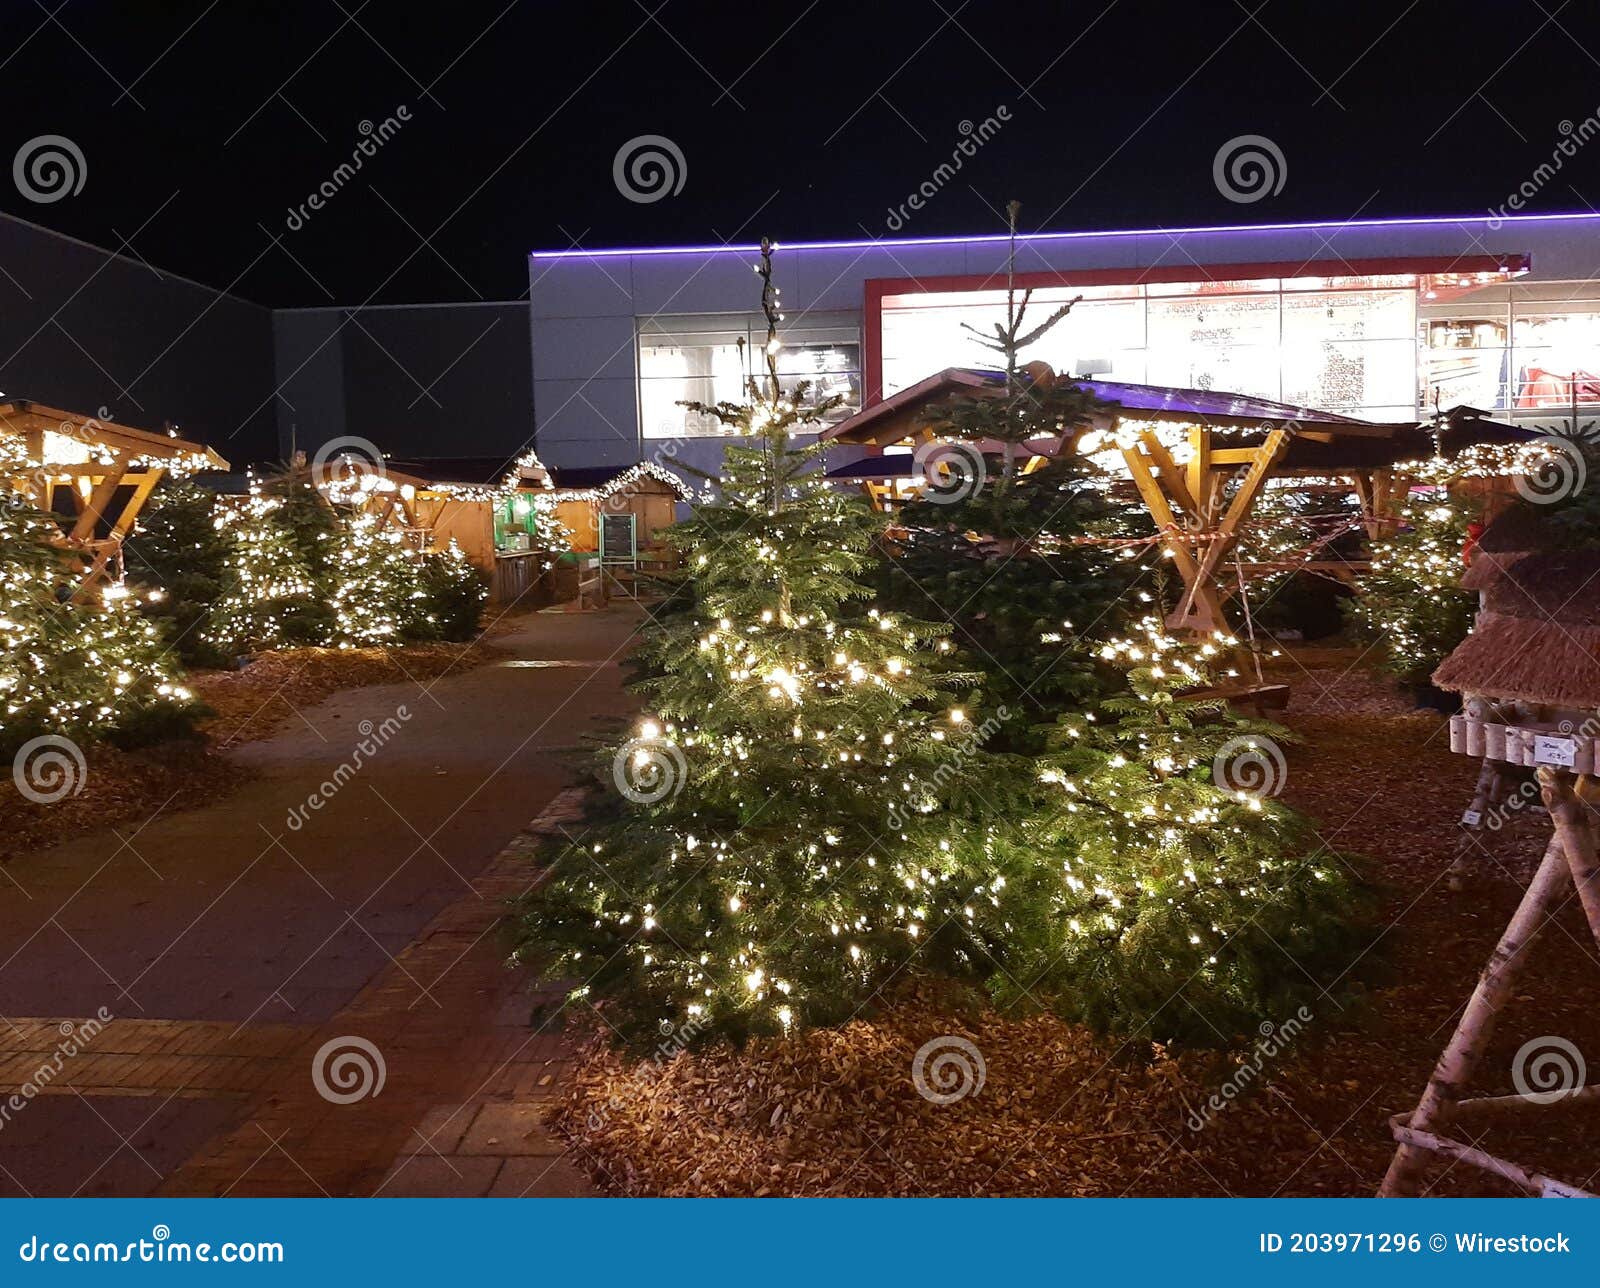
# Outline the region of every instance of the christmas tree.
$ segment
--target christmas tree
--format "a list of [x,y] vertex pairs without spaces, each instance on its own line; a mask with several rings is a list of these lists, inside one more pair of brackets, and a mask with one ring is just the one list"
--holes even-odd
[[322,643],[330,625],[319,586],[307,554],[306,530],[284,523],[285,503],[278,497],[256,486],[235,508],[220,510],[216,519],[230,546],[229,574],[224,588],[211,607],[205,638],[214,646],[230,653]]
[[1469,632],[1477,607],[1477,595],[1460,588],[1469,525],[1477,507],[1452,495],[1448,486],[1439,486],[1428,496],[1414,495],[1398,512],[1399,527],[1394,533],[1372,542],[1370,572],[1360,579],[1357,595],[1347,603],[1346,612],[1359,631],[1379,645],[1384,667],[1404,683],[1425,684],[1438,664]]
[[334,616],[333,642],[343,648],[402,643],[409,625],[425,619],[427,591],[423,583],[421,562],[416,552],[406,546],[402,532],[371,514],[355,511],[345,516],[338,533],[338,553],[333,562],[330,601]]
[[211,610],[231,580],[232,542],[216,525],[217,493],[192,481],[165,480],[141,514],[135,533],[122,547],[128,583],[139,591],[146,615],[167,622],[169,642],[185,664],[216,667],[228,660],[209,635]]
[[1062,718],[1039,772],[1050,802],[1023,825],[1025,844],[1041,861],[1011,867],[1014,890],[1004,913],[1013,946],[999,990],[1008,1000],[1046,999],[1062,1013],[1102,1028],[1161,1039],[1225,1042],[1316,998],[1359,956],[1361,899],[1346,860],[1322,847],[1306,821],[1273,799],[1284,784],[1286,730],[1237,716],[1224,702],[1185,696],[1210,682],[1210,670],[1232,639],[1187,645],[1167,635],[1155,618],[1145,618],[1129,637],[1102,645],[1103,659],[1126,672],[1128,689],[1093,712]]
[[690,571],[683,608],[647,628],[640,691],[651,716],[603,762],[619,791],[579,839],[557,854],[521,917],[518,955],[602,1005],[609,1023],[629,1038],[649,1038],[661,1023],[691,1023],[697,1034],[738,1037],[847,1020],[914,959],[919,968],[977,980],[987,977],[996,943],[978,931],[970,900],[992,877],[990,812],[1009,800],[1007,780],[981,746],[984,716],[940,691],[971,679],[937,668],[945,628],[868,602],[864,580],[880,523],[860,497],[838,493],[820,477],[817,446],[795,446],[793,434],[820,422],[832,400],[810,404],[804,384],[785,396],[778,382],[779,289],[772,280],[771,248],[764,243],[759,272],[769,336],[745,403],[697,407],[752,443],[727,445],[719,495],[672,531]]
[[[925,428],[958,446],[924,452],[930,485],[897,516],[901,535],[886,545],[886,591],[899,608],[941,616],[951,624],[963,661],[984,671],[986,696],[1007,713],[998,745],[1017,752],[1038,750],[1037,727],[1100,693],[1100,677],[1083,640],[1114,634],[1124,626],[1141,570],[1130,539],[1151,529],[1143,510],[1114,496],[1104,475],[1076,452],[1077,438],[1104,403],[1069,380],[1058,379],[1045,363],[1021,364],[1021,355],[1069,314],[1075,300],[1057,308],[1034,326],[1027,323],[1032,291],[1017,292],[1012,284],[1018,202],[1008,207],[1012,237],[1005,322],[995,322],[992,335],[970,327],[981,346],[1001,358],[995,386],[952,397],[929,407]],[[1018,465],[1036,450],[1055,452],[1040,468],[1023,473]],[[998,463],[982,454],[998,449]]]
[[188,732],[198,705],[182,682],[175,656],[166,648],[161,625],[142,616],[135,599],[123,584],[110,584],[97,594],[69,597],[71,575],[64,566],[59,527],[54,517],[30,506],[19,496],[5,495],[0,506],[0,751],[8,754],[34,737],[55,736],[78,740],[106,739],[127,746]]

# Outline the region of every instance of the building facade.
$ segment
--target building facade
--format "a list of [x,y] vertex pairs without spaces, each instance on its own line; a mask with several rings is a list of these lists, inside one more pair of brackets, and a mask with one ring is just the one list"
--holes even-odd
[[[1015,285],[1032,289],[1034,316],[1074,299],[1072,313],[1026,354],[1065,372],[1110,380],[1235,392],[1386,421],[1422,419],[1436,407],[1473,406],[1517,422],[1550,427],[1600,414],[1600,214],[1534,217],[1395,219],[1240,227],[1035,234],[1017,239]],[[714,469],[722,440],[716,422],[679,404],[739,398],[745,365],[766,340],[750,246],[542,252],[530,256],[530,324],[537,451],[553,467],[678,460]],[[785,244],[773,256],[785,307],[782,378],[845,396],[840,416],[903,389],[941,368],[992,362],[968,329],[988,330],[1004,315],[1008,244],[1004,236]]]

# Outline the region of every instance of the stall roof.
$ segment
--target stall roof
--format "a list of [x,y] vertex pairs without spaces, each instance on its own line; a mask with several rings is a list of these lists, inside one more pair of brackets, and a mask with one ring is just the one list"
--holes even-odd
[[21,436],[42,432],[52,433],[87,444],[93,443],[154,460],[171,460],[181,457],[202,458],[214,468],[227,469],[229,464],[214,448],[178,436],[175,432],[160,432],[140,429],[94,416],[65,411],[26,399],[19,398],[0,402],[0,428]]

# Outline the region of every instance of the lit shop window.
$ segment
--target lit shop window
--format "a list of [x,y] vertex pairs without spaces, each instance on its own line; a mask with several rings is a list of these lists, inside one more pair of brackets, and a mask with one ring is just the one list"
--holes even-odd
[[[1407,274],[1375,277],[1317,277],[1036,289],[1030,303],[1029,318],[1042,321],[1052,309],[1080,294],[1082,298],[1065,320],[1023,356],[1049,362],[1056,370],[1113,381],[1233,392],[1379,418],[1410,418],[1417,393],[1416,334],[1418,279]],[[1004,291],[911,294],[885,297],[883,314],[884,392],[886,397],[945,367],[993,365],[994,358],[976,343],[969,327],[989,334],[1006,313]]]
[[1559,409],[1574,404],[1600,404],[1600,317],[1593,313],[1572,313],[1554,316],[1516,315],[1512,322],[1513,408],[1518,409]]
[[[681,406],[682,402],[741,402],[752,361],[758,375],[764,372],[765,321],[759,317],[724,316],[658,317],[642,321],[639,342],[639,391],[642,434],[647,439],[720,436],[728,432],[713,416]],[[778,363],[780,386],[789,394],[803,381],[808,382],[813,401],[836,395],[844,400],[824,421],[835,424],[861,407],[860,332],[853,318],[834,324],[829,318],[812,315],[785,329]]]

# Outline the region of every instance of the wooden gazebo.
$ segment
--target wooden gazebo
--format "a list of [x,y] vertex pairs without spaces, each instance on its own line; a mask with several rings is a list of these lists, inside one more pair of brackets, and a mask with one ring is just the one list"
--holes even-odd
[[64,526],[59,542],[80,577],[75,596],[92,592],[118,576],[122,541],[129,535],[154,488],[167,473],[185,474],[205,469],[228,469],[228,462],[212,448],[179,437],[175,429],[161,432],[139,429],[96,416],[70,412],[21,399],[0,402],[0,437],[10,438],[15,451],[5,454],[6,484],[38,508],[59,515]]
[[[1094,380],[1074,381],[1105,404],[1088,425],[1026,444],[1033,455],[1047,458],[1070,450],[1121,461],[1160,530],[1185,589],[1181,603],[1168,619],[1169,628],[1203,634],[1225,629],[1223,574],[1235,568],[1237,543],[1269,478],[1347,479],[1360,502],[1362,520],[1370,536],[1392,528],[1411,481],[1404,465],[1482,444],[1498,444],[1535,438],[1530,432],[1465,417],[1450,425],[1441,438],[1414,422],[1383,423],[1239,394]],[[861,411],[823,434],[825,440],[877,448],[935,441],[930,406],[953,395],[1003,396],[1003,372],[951,367]],[[836,465],[829,476],[858,480],[878,506],[908,491],[902,464],[872,458]],[[1026,369],[1028,379],[1054,381],[1054,373],[1041,362]],[[1293,566],[1319,572],[1321,562],[1307,557]],[[1337,572],[1348,573],[1353,565],[1340,560]],[[1241,575],[1264,570],[1244,563]]]

